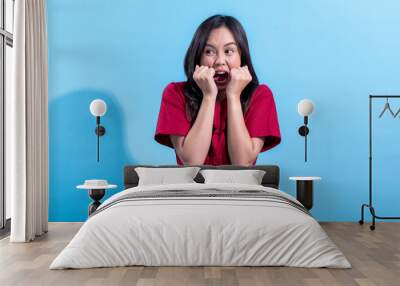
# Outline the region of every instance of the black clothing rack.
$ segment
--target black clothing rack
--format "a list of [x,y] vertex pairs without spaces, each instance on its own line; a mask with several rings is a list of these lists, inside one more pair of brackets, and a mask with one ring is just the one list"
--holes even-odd
[[369,95],[369,204],[362,204],[361,209],[361,219],[358,224],[362,225],[364,222],[364,207],[368,207],[372,216],[372,225],[370,225],[370,229],[373,230],[375,229],[375,219],[379,219],[383,220],[400,219],[400,217],[385,217],[376,215],[375,210],[373,206],[372,195],[372,139],[372,107],[373,99],[379,99],[400,98],[400,95]]

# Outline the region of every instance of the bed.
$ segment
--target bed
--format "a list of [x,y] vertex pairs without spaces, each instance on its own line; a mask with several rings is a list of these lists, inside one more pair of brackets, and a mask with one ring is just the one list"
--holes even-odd
[[152,168],[181,168],[175,165],[169,166],[130,165],[124,168],[124,180],[125,190],[109,198],[91,215],[71,241],[52,262],[50,269],[109,267],[137,265],[152,266],[271,266],[351,268],[350,263],[304,206],[289,194],[279,190],[279,167],[273,165],[245,166],[197,166],[202,170],[218,169],[223,170],[248,170],[253,169],[265,171],[260,185],[229,183],[205,183],[202,175],[198,173],[193,183],[177,184],[138,185],[139,178],[135,168],[139,167]]

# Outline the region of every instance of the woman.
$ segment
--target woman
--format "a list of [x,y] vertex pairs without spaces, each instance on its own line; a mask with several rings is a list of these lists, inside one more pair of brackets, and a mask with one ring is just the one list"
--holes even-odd
[[198,28],[189,47],[185,57],[184,66],[187,82],[181,82],[171,83],[164,89],[155,136],[155,140],[161,144],[174,148],[178,165],[222,165],[226,164],[245,165],[254,165],[260,152],[266,151],[280,143],[281,139],[275,105],[272,93],[266,85],[259,85],[258,80],[252,65],[249,50],[246,34],[241,24],[234,18],[230,16],[215,15],[205,20]]

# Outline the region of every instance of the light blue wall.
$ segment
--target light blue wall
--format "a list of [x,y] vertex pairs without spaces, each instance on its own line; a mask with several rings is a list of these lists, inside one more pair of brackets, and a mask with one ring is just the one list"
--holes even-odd
[[[47,0],[49,54],[50,168],[50,221],[82,221],[86,219],[89,199],[85,191],[75,189],[76,185],[89,178],[104,178],[122,187],[122,169],[125,164],[166,164],[175,163],[174,151],[157,144],[153,139],[162,91],[168,82],[184,80],[183,59],[195,29],[208,16],[218,13],[236,16],[247,30],[254,65],[260,81],[269,85],[274,93],[281,127],[282,143],[274,149],[260,155],[257,164],[278,164],[281,168],[281,189],[294,195],[294,182],[287,180],[292,175],[317,175],[323,178],[315,187],[314,216],[321,221],[358,221],[360,204],[368,199],[368,95],[372,93],[400,93],[400,1],[349,0],[257,1],[191,1]],[[374,172],[376,176],[375,204],[380,215],[399,215],[400,185],[399,176],[399,133],[400,119],[376,119],[385,102],[378,102],[374,117],[376,131]],[[304,141],[296,132],[303,120],[297,113],[297,102],[306,97],[314,101],[316,108],[310,119],[309,162],[304,163]],[[101,140],[101,163],[96,162],[95,119],[89,113],[89,103],[96,98],[102,98],[107,102],[109,109],[102,122],[108,131]],[[396,110],[400,107],[400,100],[392,103]]]

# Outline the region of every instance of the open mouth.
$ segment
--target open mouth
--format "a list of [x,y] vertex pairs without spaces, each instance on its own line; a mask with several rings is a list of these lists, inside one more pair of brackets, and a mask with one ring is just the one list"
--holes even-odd
[[224,71],[219,71],[215,73],[214,77],[214,81],[215,81],[217,85],[222,85],[226,84],[229,80],[229,73]]

